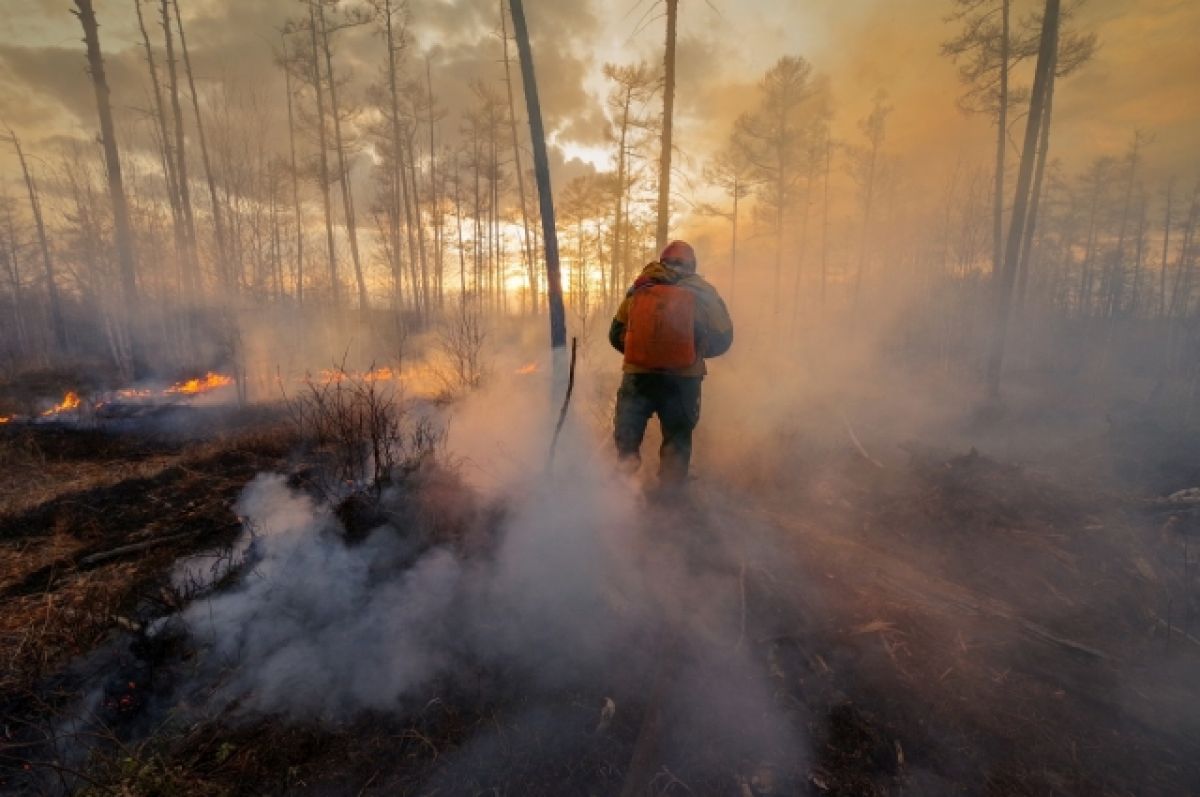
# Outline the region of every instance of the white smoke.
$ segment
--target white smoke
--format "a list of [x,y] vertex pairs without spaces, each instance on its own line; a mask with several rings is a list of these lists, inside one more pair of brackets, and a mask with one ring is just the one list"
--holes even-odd
[[259,475],[245,490],[236,508],[246,521],[250,567],[235,586],[189,607],[183,619],[205,647],[205,662],[229,673],[218,695],[244,711],[283,714],[299,718],[344,718],[360,711],[402,712],[428,696],[435,682],[463,680],[479,666],[505,672],[536,698],[539,690],[581,689],[600,697],[617,681],[653,680],[656,657],[677,658],[676,687],[691,694],[668,696],[698,723],[703,716],[729,730],[752,722],[781,746],[796,750],[792,732],[771,705],[771,686],[742,641],[744,609],[738,590],[739,563],[712,512],[668,512],[650,507],[584,429],[567,425],[551,475],[545,472],[548,409],[527,397],[548,392],[523,383],[521,402],[503,384],[468,401],[451,420],[452,452],[484,501],[500,507],[500,519],[488,529],[492,542],[467,556],[448,547],[422,547],[422,529],[385,523],[356,545],[346,544],[337,516],[275,475]]

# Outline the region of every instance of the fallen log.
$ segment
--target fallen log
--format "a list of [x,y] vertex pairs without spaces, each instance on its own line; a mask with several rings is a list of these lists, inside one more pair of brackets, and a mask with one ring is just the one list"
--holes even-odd
[[91,567],[126,555],[143,551],[196,536],[196,532],[186,532],[166,536],[122,546],[104,551],[91,554],[78,559],[78,567]]

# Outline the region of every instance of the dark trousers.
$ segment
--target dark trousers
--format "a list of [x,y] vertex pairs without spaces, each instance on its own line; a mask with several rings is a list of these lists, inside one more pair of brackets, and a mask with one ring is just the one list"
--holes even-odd
[[682,483],[688,474],[692,445],[692,433],[699,419],[700,411],[702,377],[688,377],[656,373],[641,374],[624,374],[617,396],[614,437],[619,456],[623,459],[638,459],[647,424],[652,415],[658,416],[662,433],[659,470],[660,480],[665,483]]

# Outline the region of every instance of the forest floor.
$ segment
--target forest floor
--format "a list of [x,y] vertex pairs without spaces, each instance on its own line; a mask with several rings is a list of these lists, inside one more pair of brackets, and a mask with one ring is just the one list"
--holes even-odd
[[[976,452],[913,447],[882,465],[850,447],[790,451],[752,501],[735,479],[719,488],[698,481],[695,501],[679,511],[688,523],[735,526],[785,543],[770,562],[713,565],[742,607],[741,647],[768,672],[774,705],[802,734],[804,748],[716,772],[695,762],[720,759],[721,737],[673,762],[654,758],[654,716],[672,709],[656,704],[656,681],[671,678],[669,655],[655,672],[634,671],[585,692],[538,696],[568,718],[565,724],[528,722],[530,698],[504,673],[490,673],[475,690],[448,683],[404,715],[383,712],[332,722],[218,716],[176,724],[165,720],[180,670],[192,655],[187,639],[147,637],[146,625],[178,610],[187,597],[171,587],[170,574],[180,557],[230,544],[241,528],[231,504],[259,471],[301,472],[306,466],[287,427],[260,412],[224,415],[202,438],[123,434],[48,424],[0,428],[0,792],[19,794],[63,793],[146,795],[524,794],[1169,795],[1200,793],[1200,561],[1195,505],[1163,498],[1196,476],[1162,463],[1200,461],[1200,441],[1143,428],[1112,427],[1105,445],[1143,477],[1124,490],[1066,472],[1046,473]],[[89,743],[63,739],[66,714],[100,686]],[[619,707],[604,733],[595,730],[600,708],[611,693]],[[483,728],[493,735],[486,751],[471,742]]]

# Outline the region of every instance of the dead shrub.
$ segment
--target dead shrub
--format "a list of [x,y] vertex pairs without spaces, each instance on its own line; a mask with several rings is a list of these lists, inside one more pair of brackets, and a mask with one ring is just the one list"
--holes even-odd
[[373,364],[364,374],[348,371],[343,363],[315,377],[308,375],[299,394],[284,397],[288,414],[302,440],[316,450],[329,456],[331,484],[319,485],[328,497],[366,491],[377,493],[395,478],[412,471],[437,450],[443,434],[429,419],[412,413],[397,380],[380,378]]
[[446,399],[478,389],[486,379],[487,371],[484,356],[488,333],[482,314],[468,296],[460,304],[459,309],[442,322],[437,334],[437,347],[438,361],[433,370],[442,384]]

